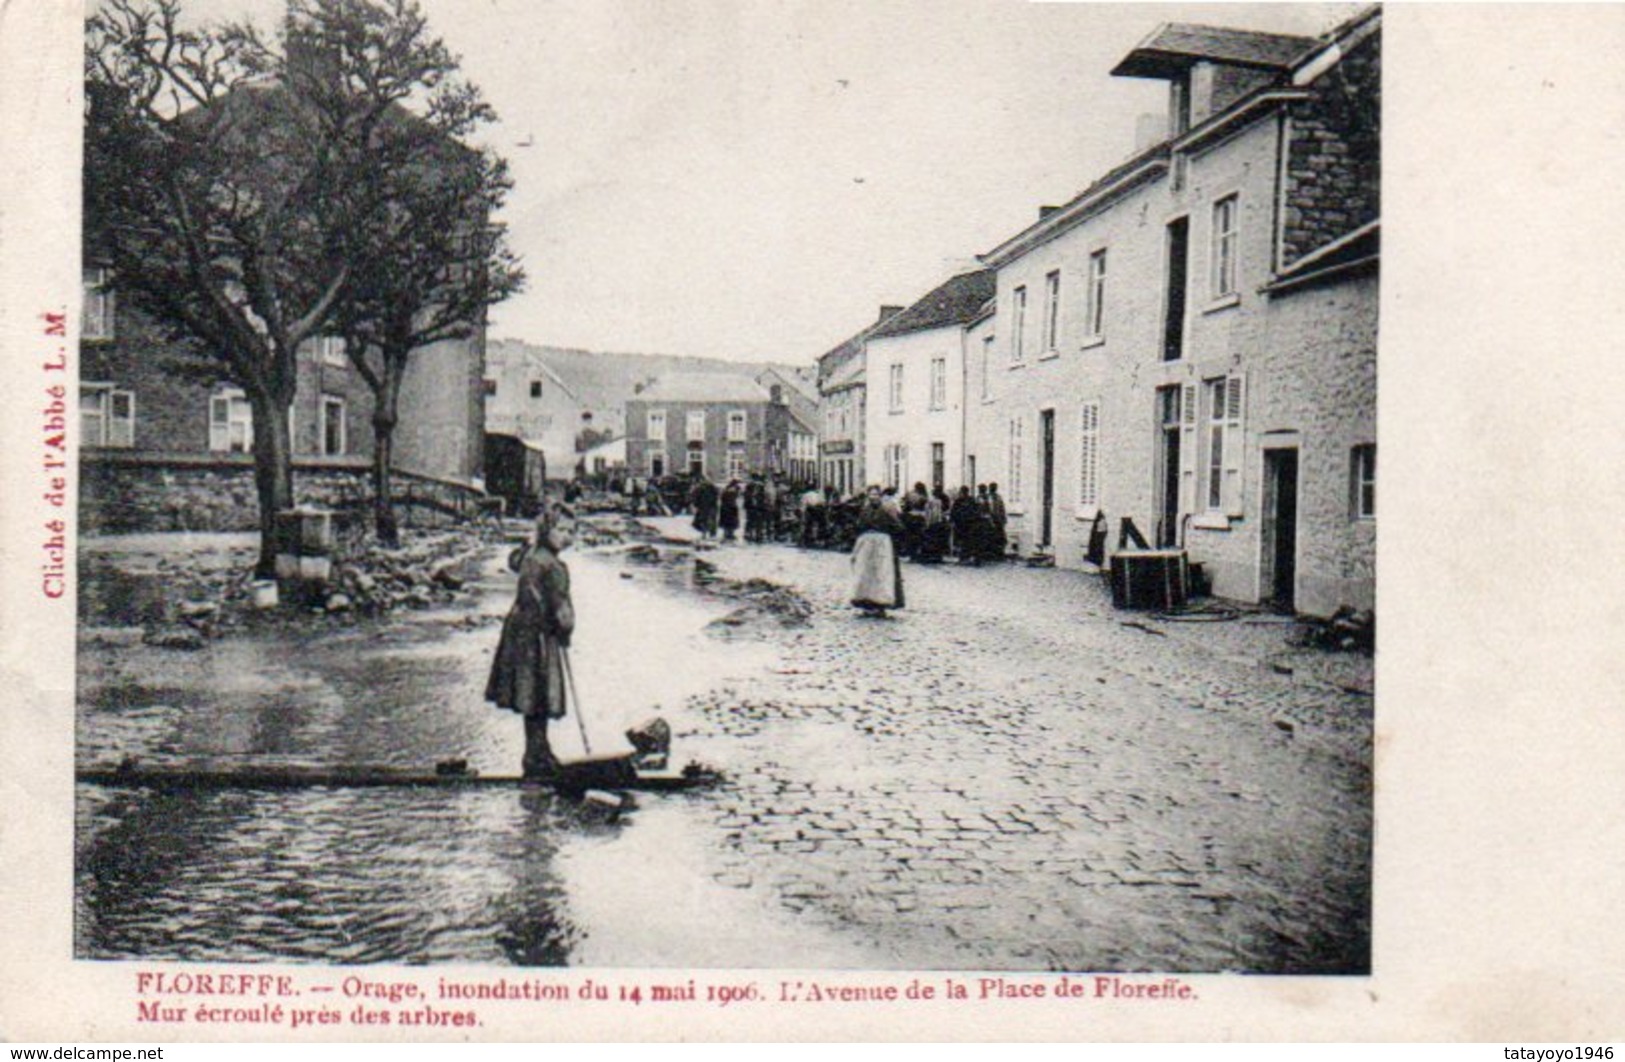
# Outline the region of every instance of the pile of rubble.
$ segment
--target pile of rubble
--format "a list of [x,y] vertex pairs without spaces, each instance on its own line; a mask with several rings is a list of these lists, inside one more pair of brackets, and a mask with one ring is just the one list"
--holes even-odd
[[300,607],[268,608],[267,585],[253,577],[251,554],[231,558],[235,563],[214,565],[191,564],[185,556],[159,559],[155,564],[127,571],[112,563],[93,564],[82,570],[81,625],[94,630],[141,632],[141,641],[164,648],[201,649],[211,640],[239,629],[307,622],[316,615],[331,621],[352,622],[359,617],[384,615],[398,608],[421,609],[448,602],[464,589],[489,546],[505,537],[501,528],[470,526],[405,534],[401,549],[385,549],[369,536],[342,540],[334,557],[332,580]]
[[712,580],[709,585],[713,591],[725,596],[744,599],[744,604],[709,625],[713,628],[743,627],[758,622],[771,620],[783,627],[803,626],[809,622],[813,613],[813,605],[795,589],[758,578],[752,578],[741,582],[730,580]]
[[1375,650],[1376,624],[1374,610],[1357,610],[1344,605],[1327,619],[1307,622],[1289,643],[1296,647],[1371,653]]

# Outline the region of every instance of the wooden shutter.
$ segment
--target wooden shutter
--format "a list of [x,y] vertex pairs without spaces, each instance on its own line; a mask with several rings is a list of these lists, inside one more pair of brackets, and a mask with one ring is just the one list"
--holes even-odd
[[1244,378],[1240,373],[1227,377],[1225,389],[1223,476],[1221,499],[1224,512],[1232,517],[1244,515],[1243,472],[1245,465],[1244,407],[1245,403]]
[[1098,435],[1099,425],[1099,402],[1089,402],[1082,405],[1080,424],[1080,451],[1079,508],[1086,514],[1097,509],[1099,505],[1099,473],[1098,469],[1099,453]]
[[1198,402],[1199,392],[1198,385],[1194,383],[1181,384],[1180,431],[1180,488],[1179,509],[1182,514],[1189,514],[1197,510],[1197,489],[1199,461]]

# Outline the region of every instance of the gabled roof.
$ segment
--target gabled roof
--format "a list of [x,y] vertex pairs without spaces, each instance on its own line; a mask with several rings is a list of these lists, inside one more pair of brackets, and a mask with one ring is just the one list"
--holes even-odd
[[1113,76],[1157,78],[1165,79],[1180,76],[1196,63],[1202,61],[1284,72],[1322,43],[1315,38],[1229,28],[1179,23],[1163,23],[1156,28],[1111,71]]
[[770,377],[780,382],[810,403],[816,403],[818,397],[816,384],[805,377],[800,369],[782,369],[778,367],[769,367],[756,377],[756,382],[765,386],[764,380]]
[[642,392],[633,396],[631,400],[649,402],[769,402],[769,392],[748,376],[719,373],[685,373],[669,375],[658,379]]
[[860,358],[853,358],[840,366],[824,383],[825,393],[831,393],[864,383],[866,376],[866,362]]
[[996,288],[996,270],[982,269],[957,275],[939,286],[898,314],[890,318],[872,333],[869,338],[876,339],[949,326],[962,326],[976,319],[987,300],[994,296]]
[[[862,355],[865,343],[876,331],[902,312],[903,308],[898,308],[893,312],[888,314],[817,358],[820,375],[824,372],[827,366],[831,378],[838,374],[842,368]],[[821,386],[829,386],[828,378],[825,378]],[[881,307],[883,312],[893,308]]]
[[1165,141],[1147,148],[1115,167],[1057,209],[1045,213],[1030,226],[979,257],[981,261],[995,266],[1004,264],[1093,210],[1098,205],[1136,186],[1146,178],[1157,175],[1167,168],[1171,152],[1169,143]]

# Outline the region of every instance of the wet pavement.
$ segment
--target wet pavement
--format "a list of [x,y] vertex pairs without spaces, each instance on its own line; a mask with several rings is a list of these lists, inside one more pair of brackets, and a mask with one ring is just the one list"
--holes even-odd
[[[580,625],[573,653],[595,752],[619,748],[624,727],[657,712],[673,723],[676,759],[698,758],[726,772],[722,787],[680,795],[639,794],[640,808],[614,823],[549,794],[496,789],[171,793],[79,787],[77,950],[81,956],[536,964],[1357,972],[1367,964],[1371,809],[1370,699],[1368,662],[1282,662],[1279,629],[1226,624],[1223,632],[1124,627],[1097,580],[1062,571],[907,567],[910,608],[888,621],[859,619],[844,603],[847,558],[772,545],[708,550],[717,575],[795,585],[814,607],[809,622],[785,626],[766,614],[739,625],[716,625],[738,602],[694,587],[692,557],[668,546],[670,565],[637,565],[618,552],[588,552],[571,560]],[[479,695],[513,579],[494,557],[476,591],[460,605],[383,620],[232,637],[187,654],[88,635],[81,643],[80,762],[372,763],[422,767],[455,756],[486,773],[512,773],[521,745],[517,718],[484,706]],[[580,747],[569,719],[554,728],[565,756]]]

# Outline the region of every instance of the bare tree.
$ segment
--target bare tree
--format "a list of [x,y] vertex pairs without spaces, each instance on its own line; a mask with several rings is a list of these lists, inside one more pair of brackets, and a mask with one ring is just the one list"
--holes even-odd
[[[274,515],[294,502],[288,412],[294,397],[300,344],[321,333],[353,329],[358,359],[371,349],[381,352],[365,373],[388,417],[382,466],[387,506],[388,436],[397,417],[401,342],[417,346],[471,327],[470,293],[510,290],[519,277],[487,219],[508,186],[501,164],[460,147],[454,140],[490,117],[475,91],[455,82],[456,60],[430,36],[414,0],[291,0],[279,45],[248,25],[194,28],[185,24],[179,0],[106,0],[87,24],[85,201],[90,240],[111,259],[118,288],[178,335],[184,335],[244,391],[253,414],[253,454],[262,538],[257,571],[266,576],[275,569]],[[402,269],[394,257],[415,247],[419,257],[437,256],[443,270]],[[485,248],[487,269],[474,270],[470,251],[446,252],[454,235],[457,247]],[[414,291],[410,331],[389,310]],[[462,168],[430,165],[438,156],[479,162]],[[478,207],[479,226],[459,223]]]
[[[460,78],[457,62],[439,39],[431,36],[421,11],[413,0],[298,0],[290,6],[287,38],[319,56],[322,80],[308,89],[314,95],[335,94],[346,98],[331,110],[361,108],[380,117],[368,131],[367,161],[348,190],[348,215],[368,218],[368,224],[345,229],[344,256],[351,266],[351,278],[336,306],[333,330],[344,337],[350,360],[374,394],[373,498],[376,534],[383,545],[399,544],[390,484],[401,387],[412,359],[443,354],[434,344],[467,339],[483,327],[487,308],[520,290],[524,277],[494,218],[512,185],[503,159],[468,146],[468,139],[495,116],[476,88]],[[391,76],[391,57],[413,56],[411,77]]]

